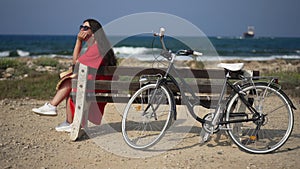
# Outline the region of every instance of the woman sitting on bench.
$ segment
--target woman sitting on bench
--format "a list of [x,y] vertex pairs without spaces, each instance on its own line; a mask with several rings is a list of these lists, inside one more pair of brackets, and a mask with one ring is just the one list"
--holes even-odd
[[[86,19],[80,27],[73,53],[73,63],[74,65],[79,62],[92,68],[97,69],[101,66],[115,66],[117,61],[113,51],[100,23],[93,19]],[[35,113],[40,115],[55,116],[57,115],[57,107],[62,101],[66,99],[67,106],[66,107],[66,120],[55,128],[58,131],[62,131],[71,132],[71,126],[70,126],[73,121],[74,113],[74,105],[73,100],[69,96],[72,89],[71,83],[71,79],[77,77],[71,70],[66,73],[61,75],[61,79],[58,83],[57,87],[57,91],[55,95],[52,100],[41,107],[32,109]],[[106,103],[92,103],[90,107],[90,112],[93,111],[94,115],[89,117],[93,118],[91,119],[89,118],[90,121],[100,124],[101,119]],[[87,49],[84,54],[80,55],[84,41],[87,43]],[[98,77],[101,78],[111,79],[113,77]],[[95,118],[95,111],[97,116],[95,120]],[[99,110],[91,110],[97,108]]]

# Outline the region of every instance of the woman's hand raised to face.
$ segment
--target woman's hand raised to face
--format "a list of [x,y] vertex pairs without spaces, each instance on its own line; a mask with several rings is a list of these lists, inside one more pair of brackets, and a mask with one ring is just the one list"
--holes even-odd
[[81,41],[87,41],[90,36],[86,31],[80,31],[77,36],[77,39]]

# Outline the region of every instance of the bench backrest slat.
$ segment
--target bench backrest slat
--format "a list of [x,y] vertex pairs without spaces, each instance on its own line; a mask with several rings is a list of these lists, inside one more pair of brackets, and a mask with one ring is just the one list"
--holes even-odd
[[[106,66],[102,66],[97,71],[97,75],[114,76],[114,80],[103,80],[87,81],[87,87],[89,92],[96,90],[104,90],[108,93],[113,93],[111,94],[97,94],[93,95],[97,101],[102,102],[119,102],[126,103],[131,95],[142,86],[139,82],[140,75],[157,74],[164,74],[166,69],[164,68],[157,69],[155,68],[133,67],[126,67]],[[196,95],[208,95],[206,96],[218,94],[221,92],[222,84],[225,74],[224,70],[220,69],[200,69],[178,68],[177,70],[181,77],[185,78],[187,82],[192,88],[197,89]],[[173,91],[175,96],[178,91],[177,87],[173,84],[168,84],[168,86]],[[78,80],[73,78],[72,83],[72,88],[76,88]],[[235,79],[240,75],[240,72],[236,72],[230,75]],[[259,71],[255,71],[251,72],[255,77],[259,75]],[[210,80],[215,81],[210,84]],[[125,96],[123,95],[120,94],[125,94]],[[76,93],[72,93],[73,95]],[[177,101],[181,99],[177,99]]]
[[[119,66],[121,67],[113,66],[103,66],[98,69],[97,75],[103,75],[107,76],[110,75],[114,75],[115,71],[119,76],[128,76],[146,74],[155,74],[159,72],[162,73],[167,69],[165,68],[155,68],[135,67],[131,67]],[[220,69],[197,69],[181,68],[177,68],[178,73],[179,71],[180,76],[188,78],[194,78],[192,77],[201,78],[220,79],[224,78],[225,72],[224,74],[224,70]],[[257,76],[259,75],[259,71],[253,71],[253,76]],[[237,78],[236,75],[238,74],[232,74],[233,78]]]

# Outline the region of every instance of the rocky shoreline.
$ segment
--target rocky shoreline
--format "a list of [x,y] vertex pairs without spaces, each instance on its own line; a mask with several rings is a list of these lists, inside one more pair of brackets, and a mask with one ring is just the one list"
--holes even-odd
[[[262,73],[291,72],[296,72],[300,73],[300,60],[286,60],[276,59],[278,60],[260,61],[249,61],[237,60],[221,61],[227,63],[236,63],[241,62],[245,63],[244,69],[253,70],[257,70]],[[52,58],[58,61],[59,66],[47,66],[37,65],[34,58],[15,58],[20,62],[25,65],[27,68],[37,72],[59,73],[68,69],[72,64],[71,59],[59,58]],[[8,67],[4,69],[0,69],[0,80],[15,79],[22,79],[28,77],[27,73],[22,74],[16,73],[18,68],[12,67]],[[216,66],[218,62],[203,62],[206,68],[217,68]],[[139,66],[140,64],[138,61],[130,60],[130,66],[135,66],[133,65]],[[188,65],[192,68],[196,68],[193,66],[196,64],[186,62],[178,65]],[[121,66],[127,66],[126,63]]]
[[30,58],[26,57],[28,58],[1,58],[4,59],[8,59],[15,60],[16,64],[22,64],[20,65],[15,65],[11,67],[8,67],[4,65],[3,67],[7,67],[5,69],[1,68],[0,71],[0,80],[8,80],[21,79],[29,77],[28,71],[32,71],[40,73],[58,73],[66,70],[72,65],[72,61],[69,59],[57,58],[53,58],[53,60],[57,61],[57,66],[53,66],[41,65],[35,62],[38,58]]

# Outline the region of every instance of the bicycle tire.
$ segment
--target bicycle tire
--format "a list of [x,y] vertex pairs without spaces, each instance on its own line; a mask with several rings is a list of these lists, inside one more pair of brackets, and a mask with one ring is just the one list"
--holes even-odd
[[[227,131],[230,137],[239,148],[247,152],[258,154],[263,154],[272,152],[280,148],[288,139],[293,129],[294,119],[292,107],[289,102],[289,100],[282,90],[273,85],[265,83],[255,83],[257,84],[252,84],[242,87],[245,97],[254,108],[265,116],[262,120],[246,122],[232,123],[227,124],[228,131]],[[234,120],[238,120],[255,117],[254,116],[241,100],[238,94],[236,93],[231,98],[228,103],[225,119],[227,121]]]
[[[170,125],[174,115],[174,98],[172,94],[168,88],[162,85],[157,86],[156,84],[148,84],[135,92],[129,101],[125,109],[122,120],[122,132],[123,138],[127,144],[131,147],[135,149],[145,149],[149,148],[157,143],[163,136],[165,132]],[[145,111],[146,106],[150,106],[146,111]]]

